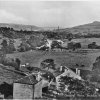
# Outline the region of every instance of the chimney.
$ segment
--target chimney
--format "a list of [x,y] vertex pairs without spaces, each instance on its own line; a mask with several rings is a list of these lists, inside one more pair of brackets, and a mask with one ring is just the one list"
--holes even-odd
[[77,67],[76,70],[76,74],[80,76],[80,71]]
[[39,71],[36,79],[39,81],[41,80],[41,73]]
[[60,66],[60,72],[62,72],[63,66]]

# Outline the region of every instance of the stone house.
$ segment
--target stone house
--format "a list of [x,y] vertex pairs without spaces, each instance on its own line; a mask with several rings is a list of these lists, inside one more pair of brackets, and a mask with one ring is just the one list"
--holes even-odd
[[15,81],[13,84],[13,99],[28,99],[41,98],[42,96],[42,80],[38,81],[37,81],[35,76],[31,74],[32,75],[25,76],[25,77]]
[[56,79],[56,86],[58,90],[59,88],[60,83],[59,80],[61,76],[66,76],[74,78],[81,80],[82,79],[81,76],[80,76],[73,71],[69,68],[65,66],[60,66],[60,68],[59,72],[54,73],[54,75]]
[[77,72],[76,74],[75,72],[69,68],[65,66],[60,66],[60,72],[62,72],[60,75],[56,76],[56,79],[60,77],[61,76],[66,76],[66,75],[70,77],[76,78],[80,80],[81,80],[81,78],[79,74],[77,74],[78,72],[78,69],[76,69]]

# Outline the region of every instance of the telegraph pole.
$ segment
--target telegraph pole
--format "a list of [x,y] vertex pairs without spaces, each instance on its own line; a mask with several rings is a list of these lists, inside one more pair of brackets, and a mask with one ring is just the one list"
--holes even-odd
[[31,27],[31,33],[32,31],[32,25]]

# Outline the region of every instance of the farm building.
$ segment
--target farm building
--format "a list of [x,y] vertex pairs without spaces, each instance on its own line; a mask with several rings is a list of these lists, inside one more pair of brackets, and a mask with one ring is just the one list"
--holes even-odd
[[2,95],[0,95],[0,99],[1,97],[1,96],[5,95],[4,96],[3,98],[7,99],[7,98],[11,99],[13,96],[13,86],[12,85],[14,81],[20,78],[25,77],[25,74],[19,71],[18,71],[11,69],[7,66],[0,65],[0,92]]
[[38,82],[35,78],[35,76],[31,74],[31,75],[25,77],[15,81],[13,84],[13,99],[28,99],[41,98],[42,96],[42,80],[41,80]]

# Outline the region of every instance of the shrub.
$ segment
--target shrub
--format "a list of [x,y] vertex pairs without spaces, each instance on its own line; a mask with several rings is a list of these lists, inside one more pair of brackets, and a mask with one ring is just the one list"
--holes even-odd
[[17,57],[15,61],[14,60],[13,58],[7,58],[3,60],[2,63],[3,65],[7,66],[11,66],[15,68],[17,70],[21,69],[20,68],[20,61]]

